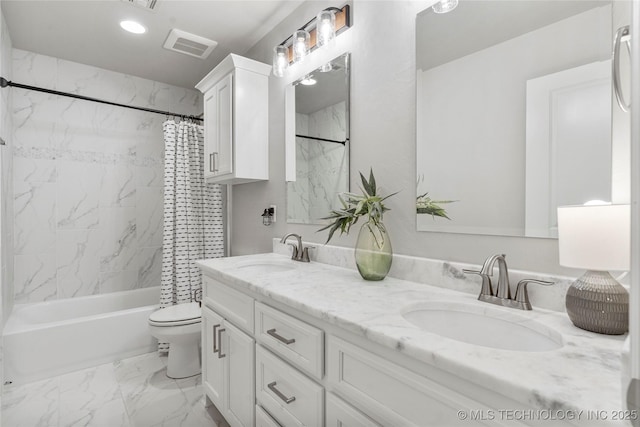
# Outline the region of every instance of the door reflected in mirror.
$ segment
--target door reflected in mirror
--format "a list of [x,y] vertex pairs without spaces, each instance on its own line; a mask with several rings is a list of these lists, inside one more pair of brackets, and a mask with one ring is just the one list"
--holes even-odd
[[287,157],[287,169],[295,172],[295,177],[287,176],[287,223],[322,224],[321,218],[328,216],[331,210],[341,206],[337,194],[349,191],[349,54],[345,54],[304,76],[293,83],[292,88],[296,95],[287,96],[287,103],[296,105],[287,105],[287,123],[295,123],[295,128],[288,126],[288,132],[295,131],[295,135],[287,138],[288,144],[292,144],[296,154]]
[[454,11],[441,15],[433,13],[430,8],[418,14],[416,22],[417,154],[417,174],[416,209],[418,230],[481,234],[553,238],[557,236],[556,208],[560,205],[582,204],[594,199],[612,201],[612,176],[617,173],[611,162],[617,148],[612,143],[611,67],[612,1],[462,1]]

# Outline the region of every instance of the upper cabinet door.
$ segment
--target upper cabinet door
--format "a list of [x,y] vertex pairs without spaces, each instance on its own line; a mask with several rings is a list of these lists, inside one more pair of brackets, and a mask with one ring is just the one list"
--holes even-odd
[[[217,136],[216,138],[217,127],[213,120],[204,122],[204,175],[205,179],[215,176],[215,157],[219,151],[217,144]],[[217,90],[211,90],[206,92],[204,98],[204,117],[215,117],[217,109]]]
[[233,115],[232,111],[233,107],[233,75],[229,73],[221,82],[216,85],[214,92],[216,92],[216,112],[212,123],[216,128],[214,138],[218,153],[214,153],[214,167],[215,175],[224,175],[233,173]]

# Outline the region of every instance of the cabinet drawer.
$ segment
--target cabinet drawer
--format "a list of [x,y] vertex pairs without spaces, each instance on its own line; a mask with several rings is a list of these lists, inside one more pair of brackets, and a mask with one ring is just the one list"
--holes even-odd
[[327,393],[326,402],[326,427],[340,427],[344,426],[355,427],[382,427],[332,393]]
[[324,389],[313,381],[280,359],[259,344],[256,348],[256,397],[259,403],[284,426],[315,426],[319,427],[323,426],[324,407]]
[[260,405],[256,405],[256,427],[281,427]]
[[384,425],[421,426],[427,425],[468,426],[476,424],[471,420],[460,420],[456,414],[461,410],[490,410],[486,406],[441,385],[333,336],[327,338],[328,356],[327,375],[332,388],[349,401],[367,409],[367,413]]
[[298,367],[318,379],[322,378],[324,371],[324,336],[323,331],[297,319],[261,303],[255,302],[255,334],[258,341]]
[[226,319],[250,334],[253,334],[254,328],[254,299],[223,284],[207,276],[203,276],[204,290],[204,304],[212,308]]

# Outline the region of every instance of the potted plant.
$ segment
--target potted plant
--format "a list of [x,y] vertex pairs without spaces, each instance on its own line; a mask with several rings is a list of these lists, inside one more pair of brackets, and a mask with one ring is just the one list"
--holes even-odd
[[341,233],[349,233],[351,226],[357,223],[360,217],[366,217],[366,222],[361,226],[356,245],[355,252],[356,265],[361,276],[367,280],[383,280],[389,272],[392,262],[392,251],[391,242],[383,222],[383,215],[388,209],[383,202],[397,192],[384,197],[379,195],[372,168],[368,180],[360,173],[362,184],[362,195],[351,193],[340,193],[339,198],[343,208],[338,210],[331,210],[329,217],[322,218],[332,222],[318,231],[330,230],[326,243],[330,241],[335,232],[339,229]]

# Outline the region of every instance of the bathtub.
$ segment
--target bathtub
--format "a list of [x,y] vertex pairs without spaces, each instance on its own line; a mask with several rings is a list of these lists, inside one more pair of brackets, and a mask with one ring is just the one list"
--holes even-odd
[[142,289],[36,303],[16,304],[4,328],[4,380],[18,384],[51,377],[65,373],[102,364],[156,350],[157,341],[150,335],[147,321],[149,314],[159,307],[160,287]]

